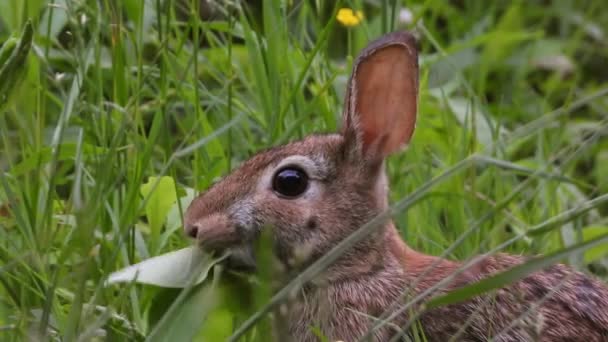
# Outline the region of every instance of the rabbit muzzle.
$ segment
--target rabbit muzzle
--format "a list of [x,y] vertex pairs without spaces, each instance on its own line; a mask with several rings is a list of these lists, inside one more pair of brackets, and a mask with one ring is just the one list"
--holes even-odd
[[192,222],[186,222],[185,229],[188,235],[196,239],[200,246],[207,250],[214,251],[222,251],[233,245],[238,244],[241,240],[238,234],[236,226],[232,224],[225,215],[215,214]]
[[192,222],[186,222],[185,227],[186,232],[190,237],[195,238],[198,244],[205,250],[214,253],[221,253],[228,251],[230,255],[225,262],[229,268],[241,271],[255,271],[255,260],[251,241],[247,238],[246,229],[230,220],[227,216],[220,214],[215,214]]

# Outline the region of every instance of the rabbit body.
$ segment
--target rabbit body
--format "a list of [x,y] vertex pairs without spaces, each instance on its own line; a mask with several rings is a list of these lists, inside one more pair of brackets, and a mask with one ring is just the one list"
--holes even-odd
[[[420,317],[426,341],[484,341],[511,342],[534,341],[608,341],[608,288],[601,282],[571,269],[563,264],[557,264],[529,276],[492,294],[474,298],[465,302],[432,309]],[[461,264],[418,253],[409,248],[402,242],[393,226],[389,224],[384,241],[385,252],[382,257],[360,258],[359,272],[355,271],[351,261],[348,274],[332,274],[332,278],[340,278],[318,286],[311,286],[303,290],[289,314],[289,331],[296,341],[319,341],[311,331],[311,327],[316,327],[331,340],[356,341],[366,334],[374,321],[371,317],[378,317],[392,304],[399,299],[404,290],[416,283],[410,298],[426,290],[454,272]],[[524,262],[524,257],[502,254],[483,258],[479,263],[456,278],[446,287],[432,294],[439,294],[476,281]],[[400,327],[410,323],[407,313],[399,316],[389,324],[375,331],[371,338],[375,341],[388,341],[400,331]],[[427,276],[420,281],[419,277],[430,265],[435,265]],[[368,263],[372,260],[378,264]]]
[[[360,227],[388,208],[388,182],[384,170],[384,159],[409,142],[414,130],[417,109],[418,71],[416,43],[412,36],[402,31],[384,36],[368,45],[355,61],[345,100],[342,129],[338,134],[312,135],[302,140],[258,153],[194,200],[185,214],[185,231],[207,250],[233,250],[232,265],[252,265],[251,245],[264,227],[273,226],[274,251],[286,272],[297,272],[316,260]],[[414,251],[402,240],[392,222],[388,222],[354,245],[320,275],[302,288],[287,309],[288,336],[296,341],[317,341],[313,326],[331,340],[355,341],[365,335],[377,318],[396,301],[407,302],[400,296],[412,285],[408,298],[414,297],[449,276],[461,266],[458,262],[443,260]],[[598,280],[561,265],[554,265],[495,292],[460,303],[425,311],[420,318],[426,339],[430,341],[486,341],[608,341],[608,288]],[[477,263],[451,279],[447,285],[432,292],[433,296],[479,280],[523,262],[523,257],[505,255],[481,256]],[[388,341],[408,324],[410,314],[421,308],[415,306],[372,333],[375,341]]]

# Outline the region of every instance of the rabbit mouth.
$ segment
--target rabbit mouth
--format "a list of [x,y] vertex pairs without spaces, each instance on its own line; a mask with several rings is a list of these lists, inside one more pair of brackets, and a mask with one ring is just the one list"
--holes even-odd
[[257,269],[256,265],[255,258],[252,247],[248,245],[241,245],[229,249],[229,256],[224,262],[224,264],[228,269],[240,272],[250,273],[254,273]]
[[211,225],[206,226],[200,225],[206,228],[197,228],[196,237],[200,246],[207,251],[217,255],[226,253],[229,255],[220,263],[228,269],[233,271],[249,273],[253,273],[257,270],[253,245],[257,234],[252,235],[250,231],[256,232],[258,230],[252,229],[248,229],[240,225],[217,226]]

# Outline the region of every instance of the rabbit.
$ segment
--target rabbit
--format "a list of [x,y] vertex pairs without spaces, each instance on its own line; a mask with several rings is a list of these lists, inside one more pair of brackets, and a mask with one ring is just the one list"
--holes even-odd
[[[194,200],[184,214],[184,230],[204,249],[211,251],[234,250],[229,267],[252,269],[252,244],[265,226],[272,226],[274,252],[285,270],[297,273],[387,208],[389,187],[383,164],[388,156],[399,151],[411,141],[416,122],[418,90],[418,55],[415,37],[407,32],[392,32],[370,43],[355,60],[345,97],[341,128],[338,133],[310,135],[304,139],[258,153]],[[424,311],[419,319],[427,341],[447,341],[451,338],[460,341],[608,341],[608,287],[598,280],[559,263],[526,277],[491,294],[474,297],[464,302]],[[365,335],[379,316],[413,283],[413,294],[419,294],[450,275],[463,264],[423,254],[409,247],[400,236],[393,222],[389,221],[345,253],[319,276],[301,289],[287,313],[288,334],[293,341],[319,341],[313,327],[330,340],[356,341]],[[434,294],[442,293],[474,282],[524,262],[525,257],[500,254],[492,256],[481,256],[477,264],[461,273]],[[409,321],[409,310],[373,332],[370,338],[375,341],[389,341]],[[419,279],[424,269],[436,263],[431,272]],[[519,320],[514,321],[532,307],[532,313]]]

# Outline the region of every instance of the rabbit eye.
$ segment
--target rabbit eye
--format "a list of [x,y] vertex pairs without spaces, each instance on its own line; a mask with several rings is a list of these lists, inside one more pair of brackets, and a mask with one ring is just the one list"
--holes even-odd
[[300,195],[306,191],[308,187],[308,177],[306,173],[300,169],[295,167],[287,167],[280,170],[275,174],[272,185],[275,192],[286,197],[294,198]]

